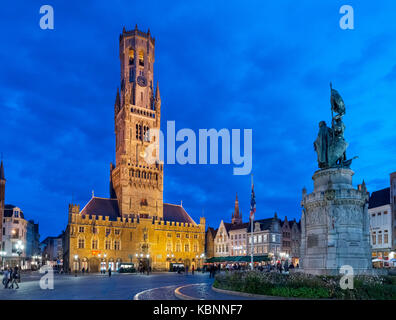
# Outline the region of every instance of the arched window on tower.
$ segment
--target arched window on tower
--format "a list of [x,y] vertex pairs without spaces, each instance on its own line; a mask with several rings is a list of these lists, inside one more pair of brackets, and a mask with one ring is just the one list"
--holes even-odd
[[133,65],[134,63],[134,55],[135,53],[133,49],[129,49],[129,65]]
[[140,50],[139,53],[139,64],[140,66],[144,66],[144,54],[143,50]]

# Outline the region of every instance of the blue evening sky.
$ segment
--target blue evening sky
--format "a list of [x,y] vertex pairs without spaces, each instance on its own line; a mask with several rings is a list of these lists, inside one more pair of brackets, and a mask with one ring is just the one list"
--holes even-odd
[[[365,179],[369,192],[389,186],[389,173],[396,171],[395,89],[396,81],[396,3],[392,1],[135,1],[45,1],[13,1],[3,5],[0,14],[0,150],[3,154],[6,178],[6,202],[19,206],[27,218],[39,221],[42,237],[59,234],[66,226],[68,206],[72,199],[82,206],[90,199],[93,188],[97,196],[108,197],[109,164],[115,158],[113,116],[115,95],[119,80],[118,37],[123,27],[133,29],[136,23],[143,32],[149,28],[156,41],[155,79],[160,83],[162,102],[162,125],[169,120],[176,120],[176,129],[225,128],[253,128],[253,169],[257,206],[257,218],[271,217],[277,210],[279,217],[300,218],[301,189],[305,186],[312,191],[312,175],[317,168],[313,144],[320,120],[330,121],[329,82],[340,92],[346,104],[345,137],[350,144],[347,157],[360,156],[352,164],[355,185]],[[166,165],[164,182],[164,202],[182,204],[197,222],[203,211],[209,226],[217,227],[221,219],[230,220],[237,191],[245,222],[248,216],[250,197],[250,176],[233,176],[233,165]],[[55,30],[39,29],[39,7],[44,4],[52,5],[55,12]],[[339,8],[345,4],[353,5],[355,30],[342,30],[339,26]]]

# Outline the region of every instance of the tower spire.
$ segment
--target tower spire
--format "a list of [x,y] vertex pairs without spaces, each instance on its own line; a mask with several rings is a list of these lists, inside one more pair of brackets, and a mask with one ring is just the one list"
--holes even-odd
[[161,101],[160,92],[159,85],[159,81],[157,81],[156,91],[155,98],[156,101]]
[[3,161],[1,158],[0,171],[0,180],[6,180],[5,177],[4,172],[4,168]]

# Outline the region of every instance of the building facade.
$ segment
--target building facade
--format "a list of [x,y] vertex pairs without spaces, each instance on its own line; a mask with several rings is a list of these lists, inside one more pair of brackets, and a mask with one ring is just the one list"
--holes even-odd
[[3,162],[1,159],[0,170],[0,231],[1,229],[0,236],[0,251],[4,252],[3,239],[2,241],[3,235],[3,231],[2,233],[3,227],[4,210],[5,202],[5,189],[6,179],[5,179]]
[[390,187],[384,189],[372,192],[369,199],[369,205],[368,210],[370,225],[370,239],[372,251],[372,257],[382,259],[394,258],[389,256],[392,251],[392,211],[390,193]]
[[202,265],[205,246],[205,219],[201,218],[199,224],[190,217],[182,206],[163,203],[163,165],[158,159],[158,150],[151,150],[148,146],[159,141],[155,134],[155,130],[160,128],[161,101],[158,83],[154,91],[153,78],[154,51],[155,41],[149,32],[138,31],[137,27],[131,31],[122,30],[119,41],[121,72],[121,88],[117,91],[114,109],[114,115],[116,150],[116,165],[110,164],[110,198],[93,197],[82,210],[75,204],[69,205],[69,220],[65,235],[65,244],[64,259],[65,267],[71,270],[79,270],[83,268],[92,272],[110,268],[115,270],[121,262],[128,262],[158,270],[170,270],[174,264],[198,267]]
[[206,258],[211,258],[215,256],[214,253],[214,243],[217,232],[217,229],[211,228],[213,227],[208,227],[205,236],[205,254]]
[[51,265],[60,268],[63,264],[63,259],[64,251],[63,253],[64,243],[64,233],[59,234],[61,235],[55,236],[50,236],[46,238],[41,242],[42,252],[42,258],[43,264]]
[[392,250],[396,252],[396,172],[394,172],[390,174],[390,198],[392,217],[392,242],[393,240],[392,246]]
[[267,255],[273,260],[278,260],[280,257],[282,241],[282,229],[280,219],[277,218],[277,214],[275,213],[273,218],[262,219],[260,220],[255,220],[253,224],[253,236],[251,230],[251,225],[248,226],[247,231],[248,234],[247,253],[250,256],[253,249],[253,255]]
[[17,206],[5,204],[3,223],[3,249],[6,253],[4,257],[3,256],[5,266],[20,266],[24,269],[28,268],[26,263],[27,257],[26,253],[27,241],[27,228],[28,222],[24,218],[23,212]]

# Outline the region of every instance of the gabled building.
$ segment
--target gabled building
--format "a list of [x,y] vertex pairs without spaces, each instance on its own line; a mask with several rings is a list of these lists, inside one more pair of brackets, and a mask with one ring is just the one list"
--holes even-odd
[[280,220],[277,216],[277,213],[275,213],[273,218],[271,218],[256,220],[253,223],[253,233],[250,223],[247,229],[247,235],[248,239],[247,248],[247,254],[250,255],[252,251],[252,240],[253,242],[253,255],[267,255],[273,259],[279,259],[281,250],[282,230]]
[[371,193],[369,200],[369,205],[368,210],[370,225],[370,239],[373,258],[388,259],[392,248],[392,212],[390,192],[390,188],[388,187]]

